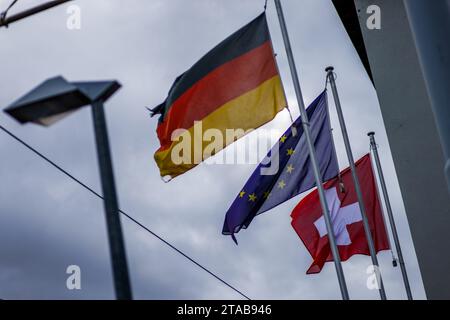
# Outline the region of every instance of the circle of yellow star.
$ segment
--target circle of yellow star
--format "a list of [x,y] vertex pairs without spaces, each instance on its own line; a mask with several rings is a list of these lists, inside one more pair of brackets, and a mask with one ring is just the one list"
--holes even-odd
[[287,150],[287,155],[290,156],[294,154],[295,152],[295,150],[291,148]]
[[287,137],[284,135],[280,138],[280,142],[283,143],[286,141]]
[[269,198],[270,194],[270,193],[271,192],[268,191],[264,192],[264,197],[265,199]]
[[243,198],[243,196],[247,193],[244,191],[242,191],[239,193],[239,197],[242,198]]
[[287,167],[287,172],[289,173],[293,173],[291,172],[295,169],[294,168],[290,163]]
[[287,184],[283,181],[285,180],[281,180],[278,184],[278,188],[283,189],[286,185]]
[[255,202],[257,198],[255,193],[253,193],[249,195],[249,201],[254,202]]

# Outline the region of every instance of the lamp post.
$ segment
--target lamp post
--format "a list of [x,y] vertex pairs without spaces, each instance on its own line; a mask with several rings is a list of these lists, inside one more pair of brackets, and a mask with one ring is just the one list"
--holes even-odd
[[61,76],[47,80],[3,110],[22,124],[30,122],[46,126],[50,125],[82,107],[88,105],[92,105],[92,110],[97,150],[104,202],[110,253],[112,264],[116,298],[120,300],[131,300],[132,296],[123,237],[120,219],[108,137],[103,104],[122,86],[116,81],[78,82],[68,82]]

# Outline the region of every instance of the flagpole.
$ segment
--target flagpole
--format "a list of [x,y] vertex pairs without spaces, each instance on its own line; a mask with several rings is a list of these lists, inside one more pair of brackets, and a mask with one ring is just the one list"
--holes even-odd
[[307,115],[296,68],[289,37],[280,0],[275,0],[275,3],[283,38],[288,59],[292,78],[302,120],[302,125],[307,142],[308,147],[316,183],[317,186],[327,231],[332,254],[334,261],[336,270],[341,293],[343,300],[349,300],[349,297],[340,257],[336,242],[328,207],[326,200],[319,167],[313,142],[311,137],[309,120]]
[[347,155],[358,200],[359,205],[361,212],[365,233],[369,248],[370,256],[371,254],[372,263],[377,269],[377,280],[379,287],[380,296],[382,300],[386,300],[386,296],[383,282],[381,276],[379,273],[379,265],[373,240],[370,229],[369,221],[367,217],[361,189],[350,144],[341,106],[338,94],[333,71],[334,67],[327,67],[325,71],[327,72],[327,77],[330,81],[338,117],[343,137]]
[[408,300],[413,300],[405,264],[399,239],[395,222],[389,197],[387,190],[383,172],[380,161],[374,132],[369,132],[368,135],[370,138],[370,146],[376,166],[380,183],[381,188],[385,202],[388,217],[390,224],[393,237],[398,257],[403,279]]

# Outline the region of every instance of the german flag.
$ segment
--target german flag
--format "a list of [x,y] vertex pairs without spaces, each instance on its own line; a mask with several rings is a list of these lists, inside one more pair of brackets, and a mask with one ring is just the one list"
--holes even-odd
[[[157,131],[161,146],[156,152],[154,156],[162,177],[169,176],[173,178],[187,171],[219,150],[215,150],[210,154],[203,152],[210,142],[204,140],[194,128],[199,125],[203,133],[209,128],[219,130],[225,138],[227,129],[239,130],[234,140],[222,139],[220,149],[224,148],[238,138],[272,120],[287,104],[275,59],[265,14],[265,12],[223,41],[203,57],[187,71],[177,78],[171,88],[167,98],[162,104],[151,110],[153,115],[160,114]],[[184,154],[182,163],[172,158],[180,143],[189,144],[188,154]]]

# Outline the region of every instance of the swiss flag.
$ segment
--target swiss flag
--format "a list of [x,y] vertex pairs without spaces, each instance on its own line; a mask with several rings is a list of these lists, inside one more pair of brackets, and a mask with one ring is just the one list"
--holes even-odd
[[[365,234],[360,210],[351,174],[350,167],[341,172],[341,184],[338,177],[324,184],[325,191],[334,231],[340,255],[342,262],[348,259],[355,254],[370,254]],[[333,261],[317,189],[300,201],[291,214],[293,227],[313,258],[313,262],[306,274],[319,273],[327,261]],[[356,166],[368,218],[376,252],[389,249],[389,245],[372,169],[370,155],[367,154],[356,162]]]

